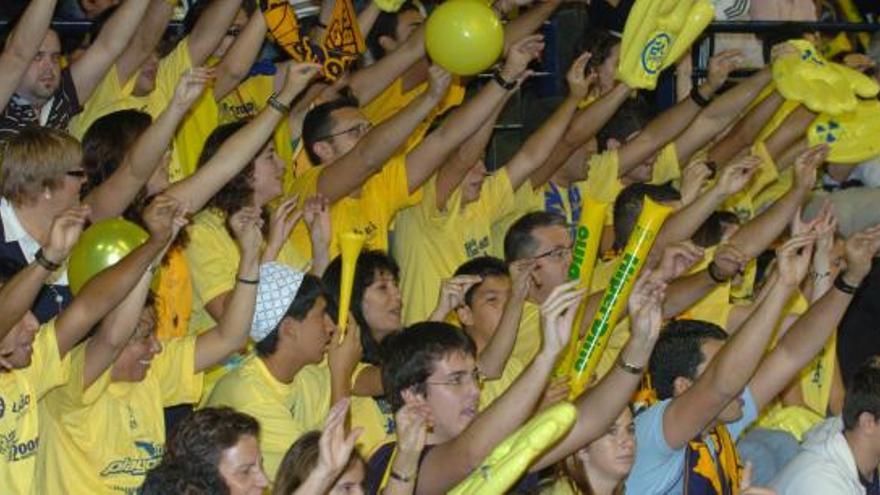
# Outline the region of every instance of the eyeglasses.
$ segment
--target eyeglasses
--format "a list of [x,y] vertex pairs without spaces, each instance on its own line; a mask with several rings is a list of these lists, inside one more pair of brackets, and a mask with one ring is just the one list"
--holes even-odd
[[458,388],[467,385],[474,385],[478,387],[482,387],[485,377],[477,368],[470,373],[461,373],[457,374],[445,381],[427,381],[424,383],[432,385],[448,386]]
[[85,170],[81,169],[75,169],[73,170],[69,170],[65,172],[66,175],[75,178],[80,179],[84,179],[87,177],[87,173]]
[[550,258],[559,260],[563,259],[571,253],[574,244],[572,243],[567,246],[563,246],[555,248],[538,255],[532,257],[531,260],[537,260],[545,258]]
[[367,133],[372,127],[372,123],[368,122],[363,122],[350,128],[318,138],[317,137],[316,141],[321,141],[326,140],[346,134],[350,133],[355,132],[355,137],[360,137]]

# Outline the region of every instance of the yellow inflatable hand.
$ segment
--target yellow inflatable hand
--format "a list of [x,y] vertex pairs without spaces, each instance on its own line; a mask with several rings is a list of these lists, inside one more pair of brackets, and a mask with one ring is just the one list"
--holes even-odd
[[628,17],[624,32],[617,78],[633,88],[654,89],[660,72],[665,68],[674,63],[688,50],[694,41],[712,20],[715,14],[712,2],[708,0],[637,0]]
[[504,493],[517,481],[539,455],[551,446],[570,430],[576,420],[577,412],[576,408],[568,402],[561,402],[537,415],[498,445],[474,472],[450,491],[447,495],[494,495]]
[[808,139],[811,146],[819,144],[828,144],[830,149],[828,161],[836,163],[849,163],[856,164],[880,155],[880,100],[860,100],[854,111],[838,115],[822,114],[812,123],[807,132]]
[[867,98],[874,98],[880,89],[876,81],[857,71],[843,65],[827,61],[808,40],[794,40],[787,42],[798,50],[799,55],[788,55],[778,58],[772,66],[773,76],[778,92],[787,99],[800,102],[814,112],[835,115],[854,111],[858,103],[858,97]]

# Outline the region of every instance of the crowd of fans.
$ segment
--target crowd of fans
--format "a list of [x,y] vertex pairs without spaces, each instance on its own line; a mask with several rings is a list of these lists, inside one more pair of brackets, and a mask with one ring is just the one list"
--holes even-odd
[[[57,0],[30,0],[8,29],[0,59],[0,490],[12,494],[445,494],[476,471],[493,449],[539,412],[570,399],[578,414],[570,431],[531,462],[511,492],[558,494],[880,494],[880,342],[877,338],[880,234],[880,160],[853,165],[828,162],[829,145],[809,146],[804,133],[817,115],[776,91],[772,63],[798,53],[785,41],[774,46],[769,61],[751,51],[755,38],[733,38],[709,60],[707,76],[661,112],[616,77],[623,24],[634,1],[593,0],[588,7],[593,25],[565,76],[567,94],[506,163],[487,166],[485,153],[498,117],[546,49],[539,29],[564,0],[498,0],[492,7],[505,21],[505,55],[482,85],[430,64],[425,52],[425,5],[407,2],[394,13],[368,3],[357,16],[370,53],[335,82],[316,63],[259,59],[269,31],[263,12],[248,0],[200,0],[188,11],[182,36],[165,36],[177,0],[82,1],[77,6],[95,25],[79,46],[65,52],[52,21]],[[553,372],[572,339],[587,332],[647,199],[674,209],[659,232],[585,394],[571,398],[569,379]],[[66,259],[86,226],[120,216],[146,229],[147,241],[72,292]],[[610,204],[590,285],[568,280],[577,223],[596,202]],[[366,246],[357,257],[350,307],[340,307],[343,274],[339,233],[366,234]],[[773,19],[775,2],[716,1],[717,19]],[[837,59],[875,76],[879,44],[861,53],[840,52]],[[326,32],[334,0],[325,0],[309,31],[316,40]],[[799,20],[822,17],[813,1],[791,4]],[[347,328],[336,328],[339,312],[349,313]],[[807,33],[818,47],[832,39]],[[579,306],[587,317],[573,330]]]

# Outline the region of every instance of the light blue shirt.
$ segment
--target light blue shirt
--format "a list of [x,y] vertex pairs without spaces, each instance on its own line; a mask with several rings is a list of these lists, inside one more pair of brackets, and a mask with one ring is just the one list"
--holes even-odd
[[[663,418],[665,411],[672,399],[667,399],[658,403],[639,414],[635,417],[636,439],[636,454],[635,463],[626,483],[626,495],[678,495],[683,493],[683,479],[686,448],[672,449],[666,441],[663,431]],[[753,422],[757,419],[758,411],[750,390],[747,388],[741,396],[744,402],[742,419],[726,425],[729,432],[734,440]]]

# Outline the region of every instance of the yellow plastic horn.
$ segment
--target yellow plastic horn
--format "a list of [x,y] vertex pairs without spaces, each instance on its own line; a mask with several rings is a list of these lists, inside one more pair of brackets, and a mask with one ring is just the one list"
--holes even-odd
[[616,267],[609,285],[604,294],[599,308],[588,331],[580,345],[580,349],[573,363],[570,396],[572,400],[583,393],[605,347],[611,332],[617,322],[625,306],[634,283],[655,240],[656,236],[666,219],[672,213],[673,208],[661,205],[645,197],[641,213],[627,243],[622,256]]
[[340,294],[339,306],[337,318],[337,326],[339,330],[340,338],[341,343],[345,336],[351,300],[355,272],[357,261],[366,241],[366,235],[353,231],[338,234],[341,254],[341,271]]
[[577,416],[577,409],[569,402],[561,402],[538,414],[499,444],[472,474],[447,493],[451,495],[492,495],[504,493],[516,482],[540,454],[554,444],[572,428]]
[[[584,196],[582,212],[577,228],[572,255],[572,260],[568,274],[570,280],[578,280],[578,289],[589,289],[598,254],[599,245],[605,217],[609,204],[597,201],[589,196]],[[572,337],[565,352],[554,373],[555,377],[565,375],[570,370],[578,348],[579,333],[586,311],[586,305],[583,301],[579,307],[572,330]]]

